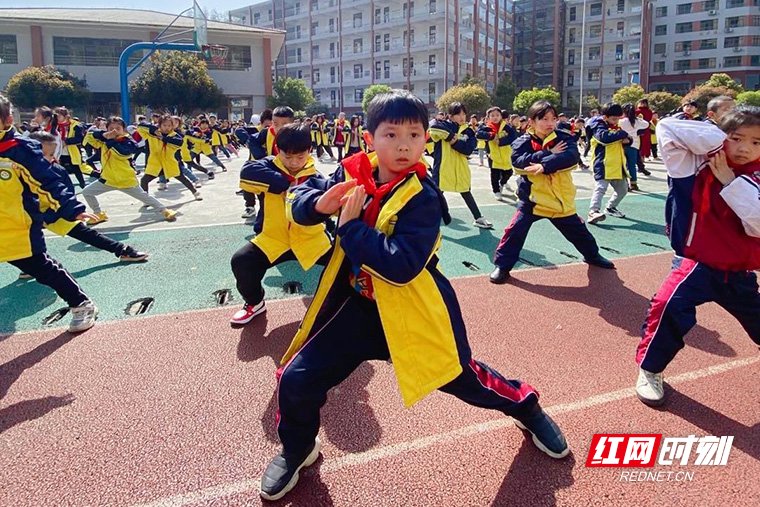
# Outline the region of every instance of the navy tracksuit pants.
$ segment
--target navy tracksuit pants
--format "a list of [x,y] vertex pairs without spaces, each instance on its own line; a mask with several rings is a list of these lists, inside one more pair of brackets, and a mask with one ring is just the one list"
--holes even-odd
[[536,221],[546,218],[559,230],[566,239],[572,243],[585,259],[592,259],[599,255],[599,249],[597,244],[582,218],[576,214],[559,218],[550,218],[535,215],[522,204],[517,210],[498,245],[494,257],[494,264],[502,269],[511,270],[517,262],[521,251],[531,227]]
[[60,263],[45,252],[38,253],[26,258],[10,261],[8,262],[25,273],[35,278],[38,283],[49,286],[71,307],[77,307],[90,299],[87,296],[76,281]]
[[[363,362],[369,360],[388,360],[390,356],[376,304],[354,292],[348,296],[330,320],[314,333],[297,354],[277,372],[279,378],[277,396],[279,406],[277,429],[285,453],[299,455],[312,447],[320,426],[320,408],[324,405],[329,390],[343,381]],[[463,371],[459,376],[440,390],[475,406],[497,410],[513,417],[528,412],[538,403],[538,394],[531,386],[518,380],[508,380],[486,365],[473,359],[466,337],[455,333],[458,352]]]
[[732,272],[720,271],[690,259],[675,256],[672,269],[655,296],[651,301],[643,327],[642,338],[637,348],[636,361],[642,369],[656,373],[662,372],[684,345],[684,336],[696,323],[696,307],[707,302],[715,302],[725,309],[738,320],[754,342],[760,345],[760,297],[756,274],[748,271]]

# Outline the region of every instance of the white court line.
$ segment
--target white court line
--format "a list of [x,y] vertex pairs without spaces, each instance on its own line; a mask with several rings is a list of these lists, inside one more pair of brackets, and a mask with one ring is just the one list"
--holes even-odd
[[[333,459],[324,461],[320,468],[320,473],[329,473],[374,462],[406,453],[464,439],[471,436],[490,433],[513,425],[513,420],[507,416],[490,421],[466,426],[450,431],[378,448],[359,453],[349,454]],[[177,507],[194,503],[211,501],[251,491],[258,491],[259,478],[251,478],[160,499],[148,503],[135,505],[134,507]],[[550,406],[544,410],[553,415],[557,415],[584,410],[635,396],[635,388],[631,387],[588,397],[578,401]],[[668,384],[677,385],[726,372],[760,362],[760,355],[736,360],[677,375],[667,379]]]

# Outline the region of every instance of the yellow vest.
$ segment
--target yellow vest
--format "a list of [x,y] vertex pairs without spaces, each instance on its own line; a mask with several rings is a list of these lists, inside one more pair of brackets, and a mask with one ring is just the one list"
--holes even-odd
[[[145,169],[145,174],[153,176],[158,176],[163,171],[164,175],[167,179],[179,176],[180,172],[178,161],[175,157],[175,153],[182,148],[172,144],[163,142],[160,135],[160,131],[156,131],[156,135],[151,135],[147,127],[138,126],[138,131],[149,145],[149,154],[147,163]],[[173,135],[175,131],[171,131],[169,134]]]
[[[431,273],[426,266],[409,284],[401,285],[387,281],[367,266],[361,266],[372,278],[375,299],[396,375],[397,381],[405,406],[410,407],[433,391],[447,384],[460,375],[462,371],[450,317],[447,307]],[[282,360],[283,365],[292,359],[310,336],[317,316],[334,284],[348,282],[348,280],[335,280],[346,257],[338,238],[331,258],[321,277],[320,284],[294,339]],[[410,200],[422,190],[422,183],[415,177],[411,177],[396,190],[382,207],[375,228],[392,237],[398,214]],[[440,237],[430,256],[436,255],[440,242]]]
[[505,170],[513,169],[511,160],[512,150],[511,145],[499,146],[499,138],[509,135],[505,129],[507,122],[503,119],[499,126],[499,130],[493,140],[488,141],[489,157],[492,161],[493,168]]
[[[444,130],[431,127],[430,132],[431,140],[441,144],[441,160],[439,174],[439,188],[443,191],[462,193],[471,190],[471,173],[467,156],[455,150],[446,139],[449,133]],[[458,135],[464,130],[469,128],[469,124],[463,124],[458,127]]]
[[[97,149],[101,150],[101,178],[108,185],[115,188],[132,188],[138,185],[136,174],[130,163],[131,156],[119,154],[115,149],[109,149],[105,142],[95,138],[91,132],[87,132],[85,140],[90,144]],[[58,232],[48,226],[47,228],[56,232]]]

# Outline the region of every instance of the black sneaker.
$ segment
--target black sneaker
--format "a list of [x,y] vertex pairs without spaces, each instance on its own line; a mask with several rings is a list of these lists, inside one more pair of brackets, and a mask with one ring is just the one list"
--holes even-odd
[[641,168],[640,167],[639,172],[647,176],[651,176],[651,172],[648,170],[644,168]]
[[503,284],[507,282],[510,277],[510,273],[509,270],[496,266],[494,270],[491,273],[489,277],[489,282],[496,284]]
[[[212,171],[207,174],[208,180],[212,180],[215,179],[215,173]],[[242,195],[242,190],[241,193],[240,195]]]
[[274,457],[262,475],[260,489],[260,495],[263,499],[271,501],[279,500],[295,487],[299,478],[299,471],[303,468],[312,465],[318,458],[321,446],[320,439],[316,437],[313,447],[307,452],[298,456],[292,456],[281,453]]
[[584,258],[584,262],[591,265],[599,267],[605,269],[615,269],[614,263],[600,255],[595,256],[597,257],[591,258]]
[[550,416],[545,413],[538,404],[528,415],[519,418],[515,418],[515,425],[522,430],[531,433],[533,441],[537,448],[551,457],[557,459],[563,458],[569,454],[570,450],[566,440],[560,429]]
[[140,252],[133,249],[134,248],[130,248],[124,252],[120,257],[119,255],[119,260],[125,262],[141,262],[147,260],[149,254],[144,252]]

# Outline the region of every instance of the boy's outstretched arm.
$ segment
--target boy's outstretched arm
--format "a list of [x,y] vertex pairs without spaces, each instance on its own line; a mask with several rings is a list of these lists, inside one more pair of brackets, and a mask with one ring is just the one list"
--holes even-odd
[[412,199],[399,214],[395,228],[390,236],[370,227],[360,219],[353,219],[339,226],[336,233],[347,256],[354,264],[360,265],[365,271],[394,285],[406,285],[418,276],[428,263],[435,250],[439,236],[441,216],[440,202],[423,191]]

